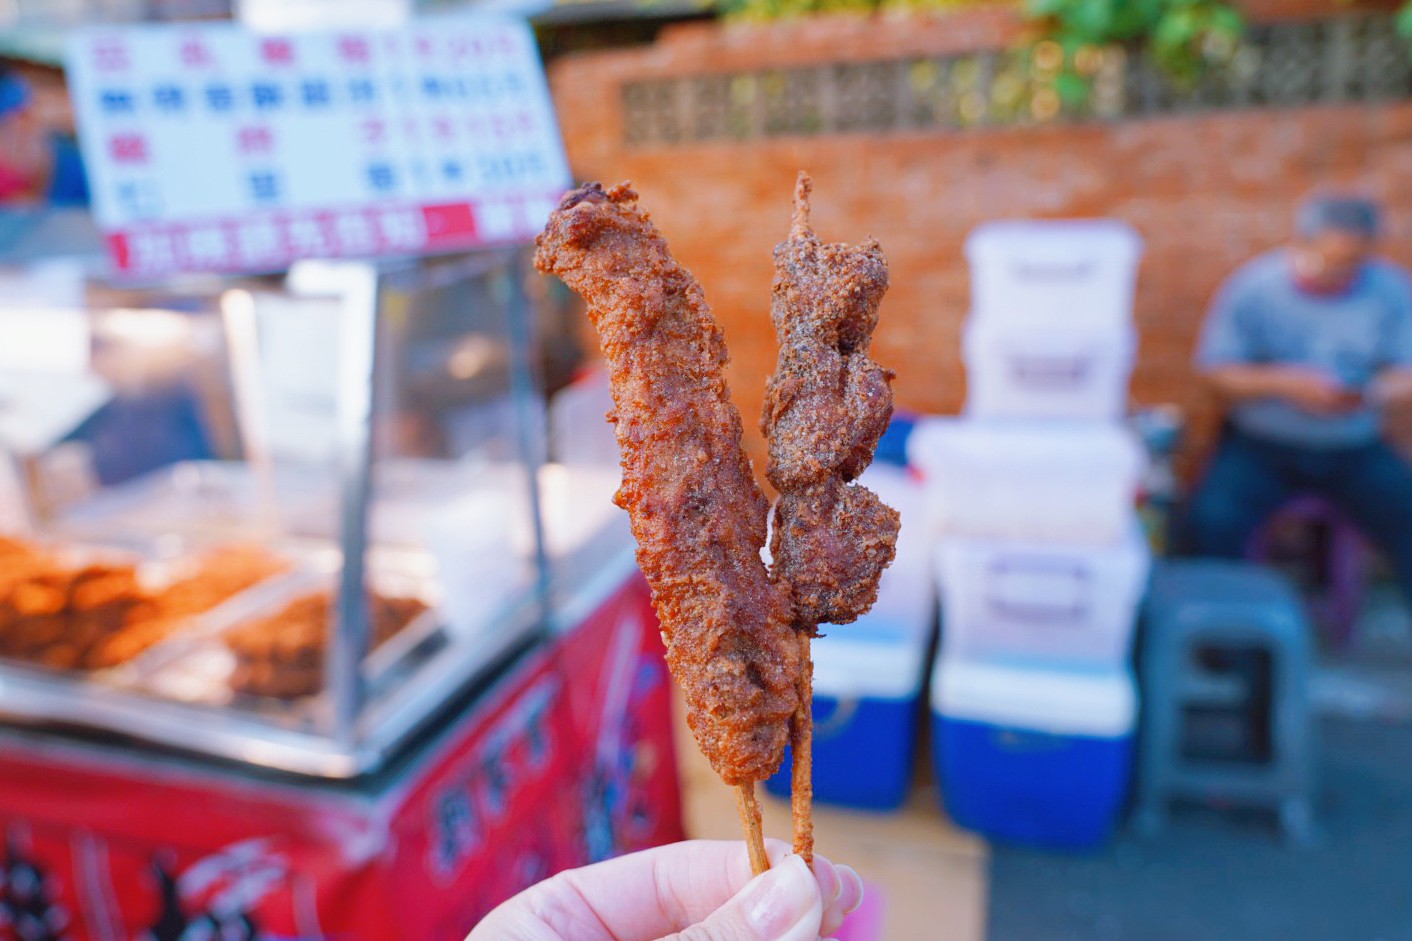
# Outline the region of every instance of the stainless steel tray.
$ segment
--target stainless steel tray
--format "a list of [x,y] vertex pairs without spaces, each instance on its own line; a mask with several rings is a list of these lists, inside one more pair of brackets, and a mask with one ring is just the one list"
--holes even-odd
[[[507,654],[544,628],[544,613],[530,586],[473,636],[446,632],[434,609],[370,655],[362,665],[369,696],[356,742],[341,741],[332,734],[332,706],[325,692],[292,703],[173,694],[177,669],[198,669],[197,654],[216,650],[221,632],[313,585],[330,585],[340,554],[323,541],[278,543],[277,550],[297,556],[301,567],[294,573],[248,590],[196,619],[180,634],[147,651],[124,672],[101,677],[56,672],[0,661],[0,720],[39,728],[109,732],[182,751],[305,776],[331,779],[350,778],[375,770],[462,689],[483,681]],[[434,565],[425,552],[379,548],[368,553],[373,586],[395,594],[413,587],[435,606]]]
[[[278,715],[301,723],[318,724],[321,693],[290,700],[245,696],[232,691],[231,680],[237,661],[224,640],[230,633],[255,620],[269,617],[297,598],[314,593],[335,594],[337,573],[309,566],[248,593],[212,611],[191,630],[151,648],[134,665],[133,684],[159,698]],[[418,560],[397,555],[369,560],[368,575],[370,589],[383,595],[416,598],[428,608],[394,636],[373,650],[363,661],[363,678],[372,697],[385,692],[389,677],[406,668],[403,662],[416,657],[432,644],[445,643],[437,586],[426,577],[423,567],[415,564]]]

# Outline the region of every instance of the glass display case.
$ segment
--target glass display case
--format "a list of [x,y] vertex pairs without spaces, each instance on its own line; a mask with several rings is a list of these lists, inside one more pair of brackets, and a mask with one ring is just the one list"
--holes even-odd
[[578,372],[578,345],[550,285],[527,277],[527,251],[510,249],[407,263],[301,263],[280,278],[213,279],[116,289],[69,269],[30,266],[0,274],[13,289],[0,294],[0,593],[0,720],[82,736],[112,737],[302,775],[347,779],[375,770],[557,623],[600,576],[618,579],[632,548],[624,515],[609,503],[618,475],[601,374]]

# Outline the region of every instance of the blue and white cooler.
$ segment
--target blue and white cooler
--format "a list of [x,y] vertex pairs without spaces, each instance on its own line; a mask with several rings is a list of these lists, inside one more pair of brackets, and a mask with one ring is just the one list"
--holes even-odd
[[1129,783],[1137,707],[1135,685],[1129,670],[1060,670],[941,659],[932,679],[933,752],[945,805],[954,823],[993,839],[1051,848],[1084,849],[1102,844],[1115,826]]
[[[914,764],[918,716],[922,709],[929,652],[935,627],[936,601],[919,484],[900,468],[875,464],[860,480],[903,515],[895,562],[882,576],[878,600],[871,611],[852,624],[821,628],[826,636],[813,642],[814,677],[813,786],[816,801],[872,810],[893,810],[906,800]],[[784,797],[790,792],[789,756],[778,773],[766,782],[767,791]]]

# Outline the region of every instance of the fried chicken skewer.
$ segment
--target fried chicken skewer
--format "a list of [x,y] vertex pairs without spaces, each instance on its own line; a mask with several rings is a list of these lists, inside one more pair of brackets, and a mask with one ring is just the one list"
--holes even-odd
[[851,482],[865,469],[892,414],[891,373],[869,360],[868,347],[888,278],[886,260],[875,240],[860,246],[821,243],[809,224],[811,179],[801,172],[795,187],[793,221],[788,239],[776,247],[771,316],[780,344],[776,371],[769,381],[761,425],[769,447],[768,479],[781,494],[774,512],[772,579],[788,592],[801,662],[798,705],[791,723],[792,797],[795,853],[812,861],[812,669],[808,646],[820,623],[848,624],[875,603],[881,571],[893,560],[900,517],[868,490]]
[[768,507],[740,443],[742,428],[723,375],[728,353],[696,280],[678,264],[626,183],[607,190],[593,182],[567,194],[536,241],[535,267],[559,277],[585,300],[606,360],[614,402],[610,416],[622,454],[623,481],[614,501],[629,512],[640,567],[650,586],[665,641],[669,668],[685,694],[688,724],[710,764],[728,785],[735,786],[755,869],[767,866],[753,787],[778,769],[798,702],[801,662],[786,593],[772,581],[759,555],[766,539]]

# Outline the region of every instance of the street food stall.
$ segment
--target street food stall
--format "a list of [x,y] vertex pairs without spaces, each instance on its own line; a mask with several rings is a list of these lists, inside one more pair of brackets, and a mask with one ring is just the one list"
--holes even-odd
[[511,19],[461,16],[372,31],[263,36],[230,24],[93,30],[73,41],[68,72],[108,258],[38,251],[0,275],[0,737],[0,825],[4,831],[0,916],[27,938],[460,938],[495,903],[555,870],[681,836],[666,669],[624,516],[610,504],[618,469],[601,402],[607,388],[591,373],[573,376],[572,335],[554,325],[555,296],[529,276],[525,246],[568,177],[529,29]]

